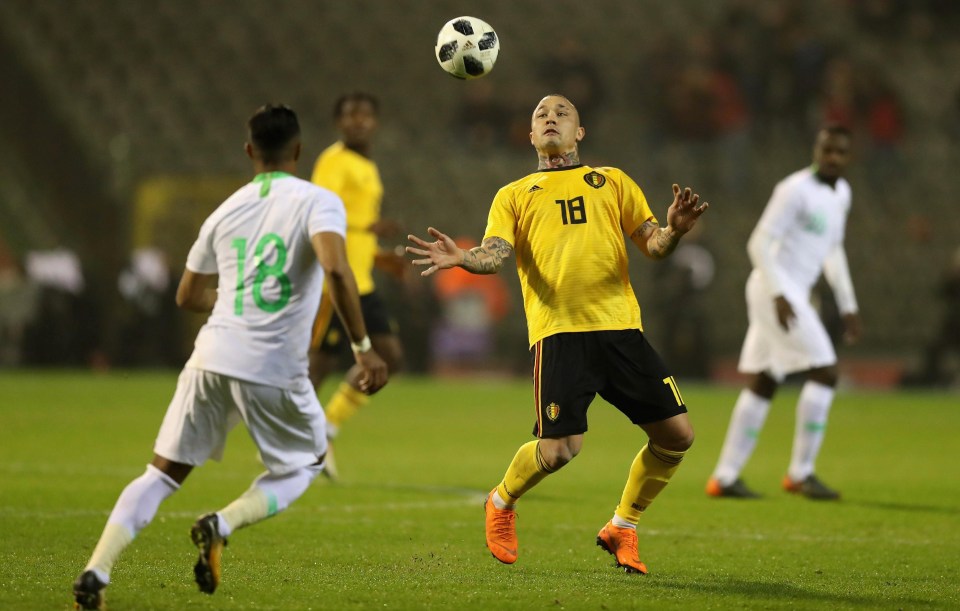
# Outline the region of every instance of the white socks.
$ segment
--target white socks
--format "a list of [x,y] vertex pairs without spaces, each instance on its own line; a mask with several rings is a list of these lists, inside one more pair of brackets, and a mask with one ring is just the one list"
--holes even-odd
[[729,486],[738,478],[742,469],[754,451],[759,434],[764,424],[771,404],[770,400],[759,396],[748,389],[742,389],[734,408],[721,454],[713,476],[723,486]]
[[637,524],[632,523],[622,518],[615,513],[611,520],[614,526],[621,528],[628,528],[636,530]]
[[[125,547],[129,545],[140,531],[152,521],[161,503],[181,487],[174,480],[152,465],[148,465],[144,474],[129,483],[119,496],[98,543],[85,569],[92,570],[103,583],[109,583],[112,567]],[[274,475],[267,472],[256,479],[251,487],[235,501],[218,513],[220,535],[226,537],[233,531],[281,512],[306,491],[312,481],[322,470],[322,465],[311,465],[283,475]]]
[[513,509],[514,505],[507,504],[507,501],[502,498],[498,491],[498,486],[491,494],[491,501],[495,508],[502,510],[505,509]]
[[824,437],[828,415],[835,393],[834,388],[810,381],[806,381],[802,388],[796,409],[796,426],[790,466],[788,472],[790,479],[796,482],[802,481],[814,472],[814,465]]
[[179,485],[171,478],[152,465],[147,465],[145,473],[128,484],[119,497],[108,519],[106,526],[85,570],[93,570],[101,581],[109,584],[109,577],[112,567],[122,551],[129,544],[141,530],[151,522],[161,502],[179,489]]
[[[821,447],[828,415],[835,393],[834,388],[812,381],[808,381],[803,384],[796,408],[796,425],[791,460],[787,475],[794,481],[802,481],[814,472],[815,461]],[[734,408],[722,451],[713,476],[723,486],[729,486],[736,480],[755,449],[758,436],[765,422],[770,406],[770,401],[755,394],[748,389],[742,389]]]
[[275,475],[267,472],[258,477],[247,491],[229,505],[217,513],[219,534],[225,538],[234,531],[272,516],[284,510],[305,492],[311,483],[322,470],[322,465],[311,465],[283,475]]

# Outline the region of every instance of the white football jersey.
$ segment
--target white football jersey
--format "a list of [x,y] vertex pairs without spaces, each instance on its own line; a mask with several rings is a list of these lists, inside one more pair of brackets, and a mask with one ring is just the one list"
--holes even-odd
[[759,239],[772,241],[772,249],[750,249],[754,268],[753,275],[759,275],[770,297],[780,294],[806,299],[823,271],[825,262],[834,249],[843,247],[846,221],[851,205],[851,190],[848,182],[840,177],[833,187],[819,180],[811,168],[806,168],[788,176],[778,183],[751,237],[752,242]]
[[251,183],[239,189],[208,217],[188,255],[186,268],[198,274],[219,274],[217,299],[211,315],[199,332],[187,366],[218,373],[244,380],[294,390],[301,388],[307,378],[310,335],[320,298],[324,275],[311,244],[311,236],[324,231],[346,235],[346,213],[341,199],[332,192],[285,173],[273,172],[258,175]]

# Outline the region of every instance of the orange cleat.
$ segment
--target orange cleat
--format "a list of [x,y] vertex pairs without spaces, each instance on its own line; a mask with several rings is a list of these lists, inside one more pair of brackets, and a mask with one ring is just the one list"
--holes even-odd
[[725,497],[730,498],[751,499],[760,498],[760,495],[748,488],[743,480],[738,478],[731,484],[727,486],[722,485],[717,479],[712,477],[707,481],[706,491],[707,495],[717,498]]
[[784,476],[782,483],[784,490],[791,493],[801,495],[814,500],[838,500],[841,496],[839,492],[828,487],[813,474],[801,481],[794,481],[787,475]]
[[634,573],[647,574],[648,570],[644,563],[639,560],[638,541],[635,529],[617,527],[610,520],[600,531],[597,536],[597,544],[615,557],[617,566],[623,568],[626,573]]
[[489,493],[484,504],[486,545],[496,559],[505,564],[514,564],[518,557],[518,542],[515,529],[516,513],[513,509],[497,509],[491,500],[496,488]]

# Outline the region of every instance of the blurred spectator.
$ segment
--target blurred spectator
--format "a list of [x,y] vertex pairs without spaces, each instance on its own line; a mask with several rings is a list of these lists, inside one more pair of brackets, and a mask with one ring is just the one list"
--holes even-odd
[[713,70],[710,79],[710,86],[713,99],[713,120],[716,132],[717,156],[722,177],[721,183],[727,194],[735,196],[743,195],[750,177],[749,171],[751,164],[747,162],[750,149],[750,119],[748,107],[740,85],[732,73],[718,67]]
[[186,358],[181,341],[180,316],[175,303],[177,279],[171,270],[165,253],[156,248],[144,248],[133,251],[127,265],[121,272],[118,279],[118,289],[124,301],[119,323],[119,344],[115,363],[122,366],[174,367],[182,365]]
[[667,92],[673,85],[685,62],[682,52],[668,33],[663,31],[654,31],[649,38],[642,41],[644,45],[636,55],[639,61],[631,77],[623,80],[630,112],[630,125],[637,125],[637,132],[628,134],[627,141],[633,144],[632,154],[638,157],[644,169],[645,180],[651,184],[672,181],[668,156],[664,154],[664,145],[671,140],[670,98]]
[[596,123],[600,118],[600,111],[606,101],[607,92],[601,76],[602,71],[578,39],[570,36],[563,36],[552,54],[541,62],[539,69],[539,77],[549,91],[546,93],[560,93],[572,100],[577,100],[577,108],[580,114],[582,124],[587,125]]
[[839,125],[854,130],[854,118],[857,114],[857,95],[854,64],[848,59],[843,57],[838,57],[829,61],[826,68],[820,93],[818,117],[814,121],[822,125]]
[[24,332],[22,351],[23,363],[30,365],[61,366],[102,365],[102,354],[99,350],[100,330],[99,312],[96,303],[95,291],[87,283],[79,257],[71,250],[62,248],[52,250],[27,252],[25,263],[27,277],[38,289],[36,308],[33,317]]
[[951,103],[948,109],[947,116],[947,127],[952,136],[956,140],[960,140],[960,87],[958,87],[954,95]]
[[[491,360],[495,350],[495,325],[509,312],[509,293],[503,278],[498,275],[476,275],[458,267],[435,276],[434,289],[441,308],[441,317],[432,330],[431,339],[434,368],[438,372],[472,370],[492,365]],[[462,237],[455,240],[458,247],[466,250],[479,245],[472,240]]]
[[765,119],[776,132],[795,137],[808,132],[809,112],[811,103],[815,101],[823,80],[824,69],[829,55],[826,46],[813,28],[809,26],[795,3],[773,3],[765,2],[761,14],[760,44],[753,49],[765,49],[769,57],[767,65],[767,88],[764,93],[765,107]]
[[742,92],[749,112],[755,116],[762,112],[766,105],[765,97],[766,93],[770,58],[768,54],[755,52],[758,48],[765,48],[766,43],[755,0],[730,0],[724,6],[718,26],[723,35],[718,42],[722,47],[722,59],[724,68],[734,75]]
[[901,32],[902,22],[905,15],[905,0],[859,0],[849,3],[853,12],[860,31],[880,38],[887,39],[894,37]]
[[868,73],[864,79],[861,105],[863,109],[865,140],[865,163],[867,176],[874,191],[879,196],[897,200],[897,187],[902,184],[902,169],[905,164],[902,151],[905,129],[903,108],[900,98],[888,80],[879,71],[875,70]]
[[508,127],[511,115],[495,90],[494,81],[489,79],[481,79],[470,83],[464,90],[464,97],[459,107],[457,123],[467,146],[474,150],[480,150],[504,146],[509,138]]
[[703,191],[714,191],[721,186],[730,195],[741,195],[747,185],[749,164],[744,162],[749,152],[750,113],[740,83],[729,68],[730,63],[722,54],[713,35],[707,32],[690,35],[688,46],[690,55],[681,71],[668,77],[665,97],[669,100],[666,114],[669,133],[680,141],[685,155],[690,158],[690,164],[706,174],[696,181]]
[[[923,361],[920,370],[905,377],[904,383],[908,385],[947,385],[960,381],[960,247],[954,253],[937,288],[937,296],[944,304],[943,315],[933,337],[925,349]],[[947,364],[952,353],[956,364],[951,373]]]
[[22,357],[21,352],[25,330],[36,306],[38,288],[28,281],[20,264],[0,239],[0,367],[19,365]]
[[660,320],[657,332],[657,347],[676,375],[688,378],[705,379],[709,377],[712,355],[709,335],[708,304],[705,298],[707,290],[714,280],[716,264],[713,254],[702,241],[703,225],[702,219],[681,241],[672,255],[655,268],[657,292],[656,297]]

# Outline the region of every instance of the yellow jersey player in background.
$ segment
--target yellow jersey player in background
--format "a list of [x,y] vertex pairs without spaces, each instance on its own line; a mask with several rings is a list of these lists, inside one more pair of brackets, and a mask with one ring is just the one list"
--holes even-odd
[[421,275],[456,266],[478,274],[497,273],[507,258],[516,255],[534,363],[535,440],[521,446],[502,479],[485,501],[487,546],[497,560],[510,565],[518,559],[515,505],[524,493],[572,460],[580,451],[587,428],[587,410],[596,393],[620,410],[649,437],[630,467],[628,479],[612,519],[598,532],[597,541],[627,573],[647,573],[639,558],[636,528],[639,518],[676,471],[694,436],[677,383],[642,333],[640,308],[629,280],[625,233],[648,258],[666,258],[709,206],[689,190],[673,185],[674,199],[667,212],[667,227],[660,227],[638,185],[619,169],[582,166],[577,145],[585,135],[576,107],[565,96],[553,94],[541,99],[532,115],[530,139],[539,156],[539,171],[501,188],[493,201],[482,246],[462,251],[450,237],[431,227],[428,231],[436,240],[429,243],[415,236],[407,236],[416,246],[406,250],[423,258],[413,260],[414,265],[428,266]]
[[[398,233],[399,226],[397,222],[380,217],[383,188],[377,165],[370,157],[374,133],[378,126],[379,102],[374,95],[363,92],[354,92],[340,96],[334,106],[334,119],[341,138],[322,152],[315,163],[311,179],[313,183],[335,192],[344,201],[347,217],[346,247],[349,264],[356,279],[363,315],[373,349],[385,360],[392,374],[400,368],[403,354],[395,323],[375,290],[373,271],[375,266],[400,277],[406,268],[406,262],[402,254],[380,249],[378,238]],[[333,311],[332,303],[325,293],[316,320],[311,348],[310,376],[315,388],[319,389],[325,379],[339,362],[339,356],[349,343],[343,327]],[[362,372],[356,365],[347,370],[345,378],[328,401],[324,402],[328,425],[327,432],[331,440],[337,435],[344,422],[369,400],[369,396],[359,388],[359,377]],[[331,444],[328,449],[325,475],[335,480],[338,475]],[[354,352],[362,351],[369,346],[352,346]]]

